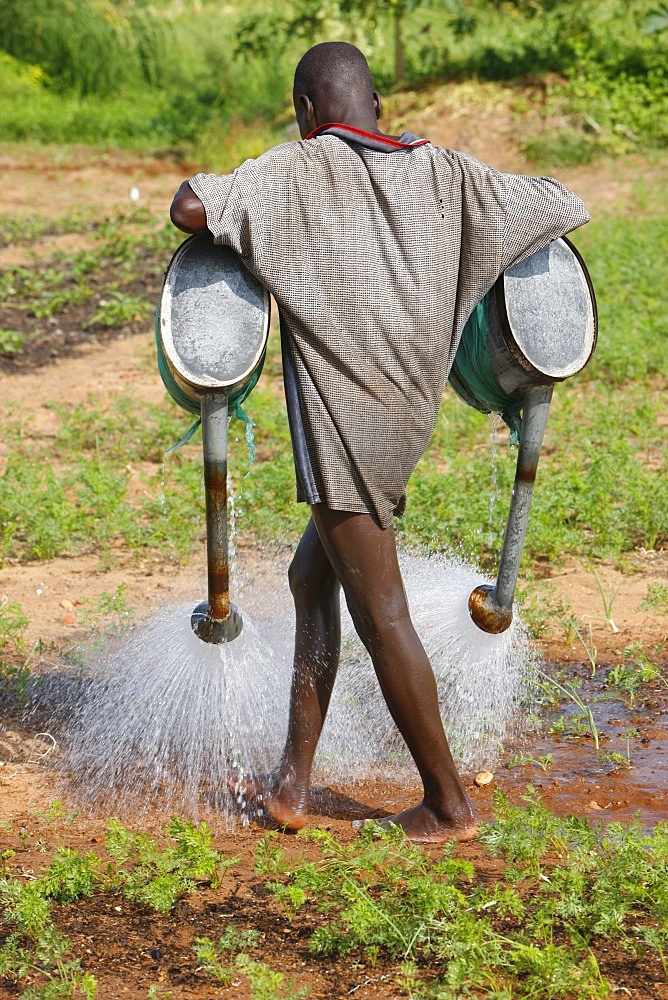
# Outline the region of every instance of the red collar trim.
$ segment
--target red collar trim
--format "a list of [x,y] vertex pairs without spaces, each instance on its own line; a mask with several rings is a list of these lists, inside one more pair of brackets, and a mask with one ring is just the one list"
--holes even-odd
[[351,140],[356,137],[378,143],[394,149],[406,149],[428,144],[429,140],[422,139],[409,143],[403,143],[397,140],[375,133],[371,133],[343,123],[332,122],[320,125],[310,132],[305,138],[307,141],[331,130],[343,131],[345,133],[350,133]]

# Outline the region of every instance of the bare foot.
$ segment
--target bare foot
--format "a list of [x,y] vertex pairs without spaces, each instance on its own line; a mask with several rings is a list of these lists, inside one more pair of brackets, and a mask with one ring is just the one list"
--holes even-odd
[[279,825],[291,830],[299,830],[307,824],[309,791],[297,788],[293,777],[283,775],[279,771],[268,774],[250,776],[242,773],[231,776],[227,785],[237,800],[247,798],[253,801],[268,813]]
[[[454,820],[448,821],[441,819],[424,803],[408,809],[392,816],[373,821],[387,830],[393,825],[402,828],[406,838],[416,844],[434,844],[443,843],[451,839],[457,839],[462,842],[474,839],[479,832],[472,813],[458,821]],[[353,828],[361,829],[366,821],[354,821]]]

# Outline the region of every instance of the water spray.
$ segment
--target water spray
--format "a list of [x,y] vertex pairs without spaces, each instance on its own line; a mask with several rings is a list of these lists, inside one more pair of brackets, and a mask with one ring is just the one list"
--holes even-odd
[[206,511],[208,598],[195,606],[191,618],[192,629],[202,641],[214,644],[228,643],[239,635],[244,624],[239,609],[229,602],[229,558],[227,524],[227,453],[228,425],[231,414],[244,416],[239,407],[257,381],[265,355],[270,315],[269,294],[229,248],[215,246],[209,233],[191,237],[178,248],[166,272],[160,302],[157,335],[160,371],[168,391],[179,404],[201,415]]
[[465,328],[449,382],[464,401],[484,412],[498,411],[519,433],[519,451],[511,501],[495,587],[483,583],[471,592],[468,604],[472,621],[485,633],[501,633],[510,626],[513,615],[513,603],[534,485],[554,384],[578,373],[589,363],[597,342],[597,310],[592,284],[583,260],[569,241],[561,238],[503,273]]

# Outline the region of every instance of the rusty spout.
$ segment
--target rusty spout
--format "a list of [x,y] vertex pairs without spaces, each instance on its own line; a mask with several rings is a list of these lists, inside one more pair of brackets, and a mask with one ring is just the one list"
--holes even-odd
[[483,631],[494,634],[505,631],[511,625],[513,603],[534,485],[553,389],[553,385],[529,388],[525,394],[518,456],[514,485],[497,578],[496,586],[480,585],[469,596],[468,606],[472,621]]
[[224,389],[201,395],[201,411],[206,510],[207,546],[208,600],[197,605],[191,616],[191,625],[198,637],[208,643],[218,644],[231,641],[240,634],[243,624],[242,618],[237,608],[229,603],[229,560],[227,526],[227,450],[228,392]]
[[474,589],[469,596],[468,605],[470,615],[475,624],[483,631],[493,634],[498,634],[508,629],[512,621],[512,607],[510,610],[499,607],[496,600],[496,588],[487,584],[483,584]]

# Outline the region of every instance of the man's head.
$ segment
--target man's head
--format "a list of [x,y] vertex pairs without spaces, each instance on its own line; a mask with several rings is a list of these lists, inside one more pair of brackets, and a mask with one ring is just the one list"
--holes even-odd
[[295,71],[293,97],[297,119],[302,138],[319,125],[331,122],[340,122],[368,130],[377,131],[375,123],[381,112],[380,96],[373,90],[373,82],[366,58],[358,48],[346,42],[328,42],[316,45],[305,53]]

